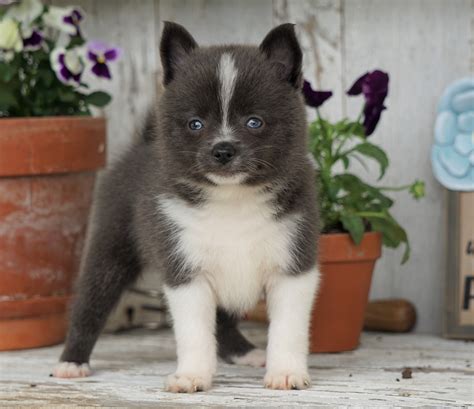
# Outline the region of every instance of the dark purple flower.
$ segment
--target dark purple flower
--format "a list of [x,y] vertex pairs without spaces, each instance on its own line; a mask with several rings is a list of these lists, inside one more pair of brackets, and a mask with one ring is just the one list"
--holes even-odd
[[80,10],[76,8],[74,8],[69,15],[64,16],[63,21],[65,23],[70,25],[74,27],[76,31],[76,36],[81,36],[80,28],[80,24],[84,17]]
[[316,108],[320,107],[324,102],[332,96],[332,91],[316,91],[312,89],[311,85],[308,81],[304,80],[303,89],[303,94],[307,105]]
[[28,38],[24,38],[23,41],[23,45],[25,49],[30,50],[35,50],[40,49],[43,41],[43,35],[40,31],[34,30],[33,30],[31,34]]
[[380,119],[382,111],[387,108],[383,105],[374,105],[366,104],[364,108],[364,115],[363,126],[365,130],[365,136],[370,136],[374,131]]
[[368,71],[360,77],[355,81],[351,87],[347,92],[348,95],[352,96],[356,96],[361,94],[362,92],[362,86],[364,82],[369,75]]
[[364,115],[364,119],[363,123],[365,130],[366,136],[372,135],[380,119],[382,111],[387,108],[384,105],[384,101],[388,94],[389,75],[381,70],[376,70],[370,73],[368,72],[357,79],[347,92],[348,95],[353,96],[363,94],[365,98]]
[[367,103],[374,105],[375,104],[382,104],[388,93],[388,88],[389,78],[388,74],[379,70],[376,70],[371,73],[367,73],[357,79],[350,89],[347,92],[348,95],[354,96],[363,93]]
[[88,45],[88,58],[93,64],[92,71],[96,76],[111,79],[111,74],[107,63],[114,61],[119,58],[120,54],[120,49],[108,45],[102,42],[98,41],[91,41]]

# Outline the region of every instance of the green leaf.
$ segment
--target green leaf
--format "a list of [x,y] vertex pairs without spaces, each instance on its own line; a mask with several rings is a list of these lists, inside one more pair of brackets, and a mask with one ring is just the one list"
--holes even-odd
[[13,78],[17,71],[16,70],[12,65],[5,63],[0,63],[0,80],[4,82],[8,82]]
[[98,107],[103,107],[108,104],[111,100],[111,96],[110,95],[106,93],[101,91],[97,91],[90,94],[85,97],[85,102],[88,104]]
[[351,127],[353,123],[352,123],[346,118],[345,118],[334,124],[334,129],[338,134],[342,134],[347,132]]
[[349,199],[355,203],[358,210],[373,210],[373,206],[378,206],[377,210],[382,210],[379,208],[390,208],[393,204],[393,200],[381,193],[380,190],[363,182],[356,176],[349,173],[340,174],[333,177],[333,182],[338,184],[348,193]]
[[377,146],[373,144],[368,142],[364,142],[354,147],[352,151],[358,152],[377,161],[380,166],[380,173],[379,180],[383,177],[388,166],[389,162],[388,158],[386,154],[382,149]]
[[347,156],[343,156],[341,159],[343,163],[344,169],[347,170],[349,166],[349,160]]
[[41,79],[46,87],[50,87],[52,84],[54,80],[54,76],[53,72],[48,69],[43,69],[39,71],[38,74]]
[[336,183],[329,183],[327,187],[327,192],[330,199],[334,201],[335,199],[336,201],[340,188],[340,186]]
[[82,46],[85,42],[85,40],[80,36],[76,36],[78,35],[70,37],[70,41],[66,48],[69,49],[71,49],[75,47]]
[[59,98],[62,102],[66,102],[66,103],[75,101],[77,97],[76,92],[71,89],[65,88],[67,89],[60,89],[59,92]]
[[407,234],[406,232],[391,215],[387,212],[372,213],[368,212],[361,212],[357,214],[367,219],[370,223],[373,230],[382,233],[383,243],[385,246],[393,248],[398,248],[400,244],[405,243],[405,250],[402,259],[401,264],[404,264],[409,259],[410,253],[410,247]]
[[13,92],[2,85],[0,87],[0,107],[4,108],[17,107],[18,107],[18,102]]
[[364,225],[363,221],[361,217],[355,214],[351,213],[345,213],[341,215],[341,221],[344,228],[348,231],[356,245],[360,244],[363,237],[364,231]]
[[352,128],[351,129],[352,133],[360,138],[364,139],[366,138],[364,126],[360,123],[356,122]]

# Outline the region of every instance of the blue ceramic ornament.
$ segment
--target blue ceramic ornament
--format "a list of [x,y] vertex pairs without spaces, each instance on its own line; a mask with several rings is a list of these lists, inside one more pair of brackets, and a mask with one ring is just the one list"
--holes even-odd
[[439,102],[438,113],[435,124],[434,144],[432,150],[431,156],[433,171],[437,180],[446,188],[456,191],[474,191],[474,78],[464,78],[453,83],[446,89]]

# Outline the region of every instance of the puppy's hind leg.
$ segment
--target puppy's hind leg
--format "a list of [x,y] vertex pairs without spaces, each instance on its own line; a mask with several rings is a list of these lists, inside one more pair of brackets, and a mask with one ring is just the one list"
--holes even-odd
[[264,367],[266,360],[266,354],[265,350],[257,348],[242,335],[237,326],[238,322],[238,318],[221,309],[217,309],[217,327],[216,334],[218,345],[218,351],[219,357],[228,363],[240,365],[247,365],[255,367]]
[[64,349],[60,359],[60,363],[54,368],[52,375],[61,378],[71,378],[88,376],[91,372],[88,363],[93,348],[109,314],[118,301],[124,289],[136,279],[140,271],[139,262],[130,240],[124,235],[114,234],[113,233],[105,238],[103,232],[93,236],[82,267],[83,271],[78,282],[77,291],[71,312],[69,329]]

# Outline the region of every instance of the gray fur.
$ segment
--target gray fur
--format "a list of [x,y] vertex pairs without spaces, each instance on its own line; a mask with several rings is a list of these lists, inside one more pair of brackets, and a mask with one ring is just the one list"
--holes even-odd
[[[160,213],[156,203],[157,196],[165,194],[185,201],[191,206],[202,206],[206,201],[206,187],[213,185],[204,175],[210,171],[225,175],[244,170],[249,176],[244,183],[261,186],[262,190],[272,192],[276,219],[297,212],[303,216],[294,243],[294,260],[288,274],[304,273],[315,264],[318,226],[314,171],[307,158],[307,140],[305,110],[301,93],[301,53],[292,25],[282,25],[271,31],[260,47],[248,46],[225,46],[200,48],[185,29],[173,23],[166,23],[161,45],[165,90],[160,102],[150,115],[144,128],[142,139],[128,150],[117,163],[106,172],[97,190],[96,207],[90,239],[84,257],[66,345],[60,360],[82,363],[89,361],[89,356],[108,315],[125,288],[135,281],[144,268],[165,276],[165,282],[172,287],[189,282],[197,272],[192,270],[175,254],[176,228]],[[225,52],[231,54],[238,70],[234,94],[230,102],[229,121],[234,130],[239,159],[223,166],[212,160],[210,142],[219,131],[217,126],[223,114],[219,104],[219,84],[216,74],[220,57]],[[220,311],[217,316],[217,336],[222,358],[247,352],[253,347],[238,331],[231,312]],[[258,115],[265,120],[264,128],[250,131],[243,126],[248,115]],[[189,118],[199,118],[206,122],[205,128],[197,134],[188,128]]]
[[228,363],[233,363],[232,358],[241,356],[246,354],[256,347],[246,339],[240,332],[237,327],[238,321],[238,317],[228,313],[224,310],[219,308],[217,310],[217,316],[216,337],[218,345],[218,353],[221,358]]

